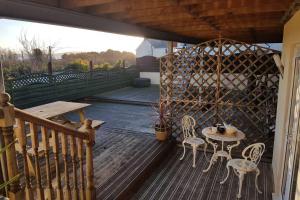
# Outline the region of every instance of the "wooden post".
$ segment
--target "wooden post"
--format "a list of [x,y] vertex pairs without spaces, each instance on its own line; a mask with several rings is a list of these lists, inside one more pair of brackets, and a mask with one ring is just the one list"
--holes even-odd
[[[13,105],[9,103],[10,99],[10,96],[6,93],[1,93],[0,96],[0,127],[4,145],[8,145],[12,143],[14,140],[14,131],[13,126],[15,122],[14,111],[14,107]],[[10,145],[10,147],[5,151],[6,159],[6,166],[7,170],[8,178],[9,180],[19,174],[17,164],[15,145]],[[8,196],[11,200],[15,200],[23,199],[23,196],[21,191],[20,184],[19,180],[16,180],[16,181],[10,184],[8,188]]]
[[[1,177],[0,181],[2,182],[7,181],[8,177],[7,179],[8,174],[7,176],[6,160],[6,156],[7,155],[3,154],[0,159],[1,165]],[[3,93],[5,93],[4,79],[3,70],[3,63],[2,65],[3,60],[3,56],[1,54],[0,57],[0,94]],[[0,148],[3,148],[4,146],[4,141],[3,136],[4,135],[0,134]],[[0,191],[1,193],[1,195],[5,195],[5,188]]]
[[[89,62],[89,75],[90,77],[89,78],[92,79],[93,77],[93,63],[91,59]],[[88,77],[87,79],[87,83],[88,85]]]
[[25,191],[25,196],[26,200],[30,200],[33,199],[32,186],[31,188],[29,169],[28,165],[28,161],[27,148],[26,150],[27,144],[26,146],[27,141],[25,129],[25,121],[21,119],[16,119],[16,122],[17,126],[15,130],[15,135],[18,140],[18,144],[20,145],[23,156],[24,170]]
[[78,130],[85,132],[89,135],[89,141],[85,140],[86,146],[86,180],[87,178],[86,198],[87,200],[96,199],[95,189],[94,182],[94,177],[93,158],[93,147],[95,143],[95,131],[92,127],[92,120],[86,119],[83,126]]
[[[167,60],[168,58],[167,67],[167,87],[167,97],[166,101],[168,102],[159,102],[162,103],[166,103],[165,108],[169,110],[170,110],[171,118],[172,118],[173,113],[171,105],[172,104],[173,92],[173,68],[174,70],[173,61],[173,48],[174,48],[173,44],[175,44],[171,41],[168,41],[167,48],[167,53],[168,55]],[[172,125],[169,126],[172,127]],[[171,122],[172,124],[172,121]]]
[[48,74],[51,75],[53,74],[52,63],[52,48],[50,45],[48,51],[49,51],[48,55],[49,54],[48,69]]
[[216,69],[217,77],[216,87],[215,102],[215,123],[218,123],[219,119],[218,115],[219,113],[219,102],[221,86],[221,70],[222,50],[222,45],[221,36],[219,36],[218,45],[217,63],[217,71]]
[[123,58],[122,63],[122,68],[125,69],[126,65],[125,64],[125,60]]
[[4,79],[3,66],[2,61],[3,63],[2,59],[2,55],[0,55],[1,56],[0,59],[0,93],[4,93],[5,91]]
[[172,90],[173,86],[172,88],[173,80],[173,59],[172,55],[173,51],[173,43],[172,41],[168,41],[167,48],[168,60],[169,60],[168,64],[168,68],[167,79],[168,80],[167,87],[167,106],[169,106],[171,102],[172,94]]
[[45,153],[46,169],[46,182],[45,195],[45,199],[50,200],[54,199],[52,198],[53,194],[52,181],[50,167],[50,151],[49,138],[48,131],[45,127],[41,127],[42,138],[42,142]]
[[58,200],[62,200],[63,198],[63,194],[61,180],[61,175],[59,163],[59,145],[58,132],[54,130],[52,130],[53,147],[53,151],[55,164],[56,178],[56,185],[57,183],[56,190],[56,199]]
[[93,63],[91,59],[89,62],[89,71],[92,72],[93,70]]

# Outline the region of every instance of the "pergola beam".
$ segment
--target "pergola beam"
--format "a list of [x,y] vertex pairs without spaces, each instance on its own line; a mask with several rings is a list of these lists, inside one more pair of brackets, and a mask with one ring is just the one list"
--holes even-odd
[[230,8],[226,8],[210,9],[206,9],[204,10],[197,6],[194,6],[194,7],[190,9],[196,12],[199,12],[202,17],[210,17],[225,16],[230,14],[237,15],[246,15],[251,14],[251,15],[263,13],[267,13],[280,12],[278,11],[284,12],[287,8],[284,4],[278,3],[273,3],[273,5],[272,6],[268,5],[265,5],[265,4],[259,7],[250,7]]
[[288,21],[294,14],[296,11],[300,10],[300,0],[294,0],[293,2],[285,13],[281,20],[282,23],[284,23]]
[[89,15],[58,8],[53,7],[45,6],[38,4],[21,1],[11,0],[0,0],[0,17],[5,18],[9,18],[25,20],[67,26],[108,32],[122,34],[152,38],[157,39],[175,41],[189,43],[198,43],[200,40],[193,37],[189,37],[169,32],[161,31],[130,24],[99,17]]
[[192,9],[192,7],[188,5],[184,5],[180,4],[180,1],[176,0],[169,0],[172,2],[176,5],[180,7],[186,12],[190,15],[197,20],[203,21],[203,22],[207,23],[210,27],[216,31],[220,31],[220,28],[215,20],[212,18],[205,17],[201,16],[199,12]]
[[167,8],[173,5],[168,1],[170,0],[163,0],[159,1],[155,0],[149,1],[129,0],[127,1],[123,1],[96,6],[89,7],[88,10],[89,13],[102,15],[103,14],[123,13],[125,13],[125,14],[130,11],[144,10],[151,9]]

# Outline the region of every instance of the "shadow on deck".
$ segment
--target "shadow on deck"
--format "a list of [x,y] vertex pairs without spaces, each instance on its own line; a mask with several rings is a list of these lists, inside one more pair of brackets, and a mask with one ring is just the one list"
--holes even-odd
[[[231,170],[231,174],[226,183],[222,185],[219,183],[226,175],[226,162],[217,162],[206,174],[201,171],[206,168],[208,164],[203,153],[198,154],[197,159],[196,168],[192,169],[192,154],[190,149],[183,162],[178,160],[182,152],[181,148],[177,148],[173,154],[164,161],[161,165],[142,186],[137,193],[133,196],[132,200],[159,200],[175,199],[190,200],[229,200],[236,199],[236,196],[238,188],[238,178]],[[258,182],[259,186],[263,193],[259,194],[255,189],[255,174],[247,174],[245,177],[242,192],[242,199],[253,200],[268,200],[272,199],[272,191],[273,185],[271,164],[261,162],[259,166],[261,173]]]

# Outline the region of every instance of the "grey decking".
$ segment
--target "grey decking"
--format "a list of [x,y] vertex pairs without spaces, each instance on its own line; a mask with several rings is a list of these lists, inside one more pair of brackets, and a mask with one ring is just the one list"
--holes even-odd
[[[213,166],[209,172],[203,173],[202,171],[208,164],[204,157],[203,153],[198,154],[197,161],[197,166],[194,170],[191,165],[192,159],[191,151],[190,150],[183,162],[178,159],[182,152],[180,149],[177,149],[173,156],[166,158],[164,163],[160,166],[144,184],[131,200],[151,200],[164,200],[168,199],[185,200],[229,200],[236,199],[238,184],[238,179],[232,172],[226,183],[223,185],[218,184],[223,178],[226,175],[225,162],[219,162]],[[260,194],[255,191],[254,182],[254,174],[249,174],[245,177],[242,194],[242,199],[253,200],[257,200],[262,199],[267,200],[272,199],[272,190],[273,186],[271,164],[267,163],[261,163],[259,166],[262,172],[259,178],[259,186],[264,194]]]
[[102,101],[105,100],[114,100],[131,102],[136,103],[140,102],[145,103],[155,103],[159,101],[159,86],[152,85],[151,87],[139,88],[130,87],[126,87],[108,92],[97,94],[92,96],[91,99]]
[[145,153],[144,151],[151,148],[152,146],[156,146],[157,142],[153,136],[149,134],[142,134],[132,131],[121,129],[104,128],[97,133],[96,138],[96,142],[94,148],[94,163],[95,183],[97,187],[100,187],[103,183],[124,166],[128,166],[132,159],[140,156]]
[[148,176],[150,170],[154,168],[161,161],[160,159],[169,151],[172,146],[170,142],[164,143],[159,143],[152,134],[142,134],[137,132],[121,129],[114,129],[110,128],[108,129],[104,129],[97,135],[95,148],[94,149],[94,171],[97,199],[105,200],[118,199],[128,199],[128,196],[132,195],[132,191]]
[[[148,106],[140,106],[124,104],[108,103],[98,103],[94,102],[89,108],[85,109],[86,116],[89,118],[102,120],[106,122],[103,126],[104,127],[118,128],[121,129],[133,130],[140,133],[147,132],[154,133],[154,126],[153,128],[154,120],[154,111],[152,107]],[[79,119],[78,115],[74,114],[69,116],[71,120],[78,121]]]

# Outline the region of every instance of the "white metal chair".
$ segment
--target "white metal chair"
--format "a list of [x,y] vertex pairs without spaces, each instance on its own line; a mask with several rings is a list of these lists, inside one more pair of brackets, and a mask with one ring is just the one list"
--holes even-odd
[[244,178],[244,175],[250,172],[256,172],[255,183],[256,190],[260,193],[263,193],[258,189],[257,179],[260,173],[260,170],[258,169],[258,165],[265,150],[265,144],[261,143],[256,143],[251,145],[250,145],[243,150],[242,155],[243,159],[232,159],[228,161],[226,166],[227,168],[227,175],[225,179],[221,182],[220,181],[221,184],[225,183],[229,176],[230,172],[230,167],[232,167],[234,172],[239,178],[239,188],[237,196],[237,198],[241,198],[241,194],[242,186]]
[[[186,151],[185,146],[186,143],[191,145],[193,150],[193,167],[195,168],[196,165],[195,165],[197,149],[200,145],[204,145],[205,152],[204,153],[206,152],[207,145],[204,140],[198,137],[196,137],[194,128],[196,124],[194,118],[190,116],[186,115],[182,118],[182,127],[184,140],[182,141],[183,151],[184,149],[183,154],[180,159],[181,160],[183,160]],[[206,153],[205,156],[206,158]]]

